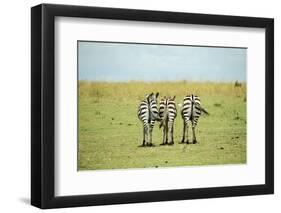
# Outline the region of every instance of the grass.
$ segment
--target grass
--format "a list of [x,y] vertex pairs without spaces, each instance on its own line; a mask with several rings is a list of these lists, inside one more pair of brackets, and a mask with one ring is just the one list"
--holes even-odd
[[[206,82],[202,83],[190,82],[164,82],[148,83],[140,82],[118,83],[107,83],[103,82],[97,83],[79,81],[79,125],[78,158],[78,170],[112,169],[161,167],[203,165],[228,164],[239,164],[246,163],[246,84],[234,88],[234,83],[218,83]],[[158,146],[162,141],[162,133],[157,124],[153,131],[153,139],[154,147],[139,147],[142,143],[142,124],[137,117],[137,108],[144,95],[151,92],[160,92],[160,96],[176,95],[176,102],[181,103],[184,96],[187,94],[193,93],[201,97],[202,106],[211,114],[208,116],[201,116],[196,131],[198,144],[177,144],[181,141],[182,133],[182,121],[179,110],[175,123],[174,138],[176,143],[172,146]],[[191,129],[189,129],[189,139],[191,139]]]

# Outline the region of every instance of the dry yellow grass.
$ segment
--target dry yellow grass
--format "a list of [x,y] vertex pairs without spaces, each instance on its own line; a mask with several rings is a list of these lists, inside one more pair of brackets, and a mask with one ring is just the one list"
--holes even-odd
[[150,92],[158,92],[163,95],[170,96],[176,95],[178,97],[183,97],[188,94],[195,94],[201,96],[215,95],[232,96],[241,96],[246,94],[246,85],[244,84],[240,87],[234,87],[234,83],[225,83],[203,82],[188,82],[184,81],[176,82],[145,82],[147,83],[134,81],[126,83],[89,82],[85,81],[81,81],[79,84],[79,94],[81,98],[90,98],[88,97],[99,99],[103,98],[118,99],[130,99],[142,100],[144,97],[144,95]]

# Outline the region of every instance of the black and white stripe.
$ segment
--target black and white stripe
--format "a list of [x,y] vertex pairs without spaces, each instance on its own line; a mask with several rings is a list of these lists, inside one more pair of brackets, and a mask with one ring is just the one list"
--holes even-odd
[[157,106],[157,98],[159,94],[158,91],[156,94],[152,93],[146,96],[146,97],[140,104],[138,110],[138,118],[142,121],[143,125],[143,146],[148,145],[148,146],[152,146],[152,131],[154,126],[155,120],[160,121],[160,119]]
[[163,141],[161,145],[169,144],[170,145],[174,144],[174,140],[173,136],[174,130],[174,122],[177,115],[177,112],[175,100],[175,95],[173,98],[169,97],[168,98],[164,97],[160,102],[159,111],[160,120],[161,118],[160,128],[163,127]]
[[[203,112],[207,114],[209,113],[204,109],[201,106],[200,97],[196,96],[192,94],[187,96],[183,99],[183,103],[181,106],[181,113],[183,121],[183,137],[181,142],[184,143],[189,143],[188,136],[188,122],[190,121],[192,125],[193,139],[193,141],[192,141],[194,144],[197,143],[195,132],[195,129],[198,122],[198,120],[202,112]],[[186,138],[187,138],[186,142],[185,139]],[[185,136],[186,133],[186,137]]]

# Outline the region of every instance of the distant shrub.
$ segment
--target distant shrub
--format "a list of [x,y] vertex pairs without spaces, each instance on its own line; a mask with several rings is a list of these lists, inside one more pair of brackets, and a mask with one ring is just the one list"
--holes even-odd
[[214,106],[216,107],[220,107],[223,106],[219,103],[215,103]]
[[242,85],[243,84],[238,81],[235,81],[234,87],[241,87]]

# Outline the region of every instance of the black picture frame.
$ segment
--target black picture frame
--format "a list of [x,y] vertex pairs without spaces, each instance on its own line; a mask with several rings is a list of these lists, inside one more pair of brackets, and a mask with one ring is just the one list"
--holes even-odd
[[[215,198],[220,197],[270,194],[274,193],[274,19],[264,18],[202,14],[172,12],[108,8],[96,7],[42,4],[31,8],[31,204],[37,207],[45,209],[52,208],[114,204],[148,202],[176,200],[204,198]],[[265,137],[265,184],[258,185],[232,186],[192,189],[185,189],[153,191],[121,193],[65,196],[56,197],[54,194],[55,184],[54,156],[55,144],[55,111],[54,58],[54,21],[57,16],[71,17],[108,19],[153,22],[209,25],[247,27],[256,28],[264,28],[266,36],[265,61],[265,110],[266,120]]]

